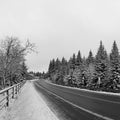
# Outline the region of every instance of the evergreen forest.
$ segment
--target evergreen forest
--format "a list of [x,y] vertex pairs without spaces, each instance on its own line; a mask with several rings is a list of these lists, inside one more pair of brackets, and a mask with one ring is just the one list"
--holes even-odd
[[120,56],[118,47],[116,41],[113,42],[112,48],[110,53],[108,54],[102,42],[101,40],[100,43],[100,44],[97,52],[95,57],[90,49],[88,57],[82,57],[80,50],[79,50],[77,54],[73,54],[70,58],[71,59],[67,60],[63,57],[61,61],[59,58],[53,59],[50,61],[48,71],[46,75],[46,79],[47,78],[53,83],[61,85],[74,87],[87,89],[92,90],[102,91],[115,92],[120,92]]

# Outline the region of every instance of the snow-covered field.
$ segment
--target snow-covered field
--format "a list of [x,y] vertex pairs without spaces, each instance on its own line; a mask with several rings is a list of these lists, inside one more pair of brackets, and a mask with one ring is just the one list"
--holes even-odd
[[32,82],[27,82],[23,87],[19,96],[17,100],[13,103],[11,107],[10,107],[6,110],[3,112],[5,113],[0,116],[0,120],[58,120],[58,119],[54,114],[49,108],[40,95],[40,93],[38,96],[38,94],[34,88]]

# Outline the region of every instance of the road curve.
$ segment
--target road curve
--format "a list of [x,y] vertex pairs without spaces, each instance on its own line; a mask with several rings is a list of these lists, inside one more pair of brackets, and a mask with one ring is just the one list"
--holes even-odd
[[58,97],[64,101],[74,106],[73,110],[74,109],[76,108],[81,110],[84,111],[86,116],[89,116],[89,119],[92,120],[120,120],[120,96],[118,95],[112,95],[99,93],[86,91],[87,90],[72,89],[74,88],[66,87],[49,83],[44,80],[38,80],[40,81],[35,81],[35,85],[38,87],[40,87],[46,91],[49,92],[54,95]]

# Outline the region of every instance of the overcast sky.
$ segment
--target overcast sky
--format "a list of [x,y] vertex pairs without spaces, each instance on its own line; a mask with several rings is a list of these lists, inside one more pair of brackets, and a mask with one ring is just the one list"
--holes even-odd
[[31,42],[36,43],[38,54],[32,54],[27,56],[27,63],[30,69],[34,71],[42,71],[47,70],[50,59],[59,57],[60,59],[63,56],[68,59],[73,53],[77,53],[79,49],[83,55],[87,56],[90,49],[92,50],[95,55],[98,48],[100,40],[102,40],[104,45],[108,52],[110,52],[112,46],[113,40],[116,40],[119,48],[120,48],[120,0],[0,0],[0,37],[1,39],[7,36],[17,36],[23,41],[29,38]]

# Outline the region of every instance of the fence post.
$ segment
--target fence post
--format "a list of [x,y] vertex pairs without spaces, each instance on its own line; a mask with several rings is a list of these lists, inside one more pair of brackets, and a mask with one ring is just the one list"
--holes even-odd
[[17,86],[15,87],[16,89],[15,94],[17,94]]
[[14,86],[12,89],[12,99],[14,99]]
[[7,90],[6,93],[7,96],[6,99],[7,100],[6,105],[8,108],[9,104],[9,90]]
[[18,94],[20,90],[19,89],[19,83],[18,86]]

